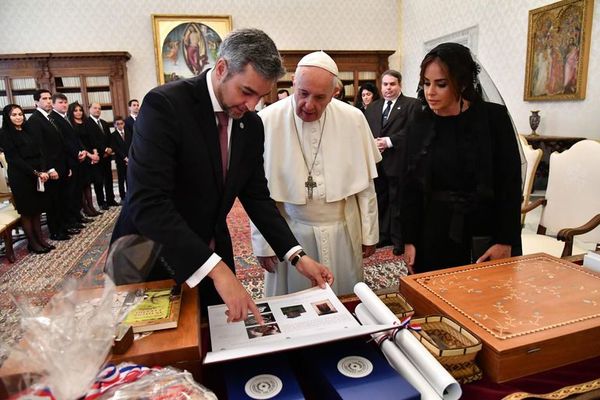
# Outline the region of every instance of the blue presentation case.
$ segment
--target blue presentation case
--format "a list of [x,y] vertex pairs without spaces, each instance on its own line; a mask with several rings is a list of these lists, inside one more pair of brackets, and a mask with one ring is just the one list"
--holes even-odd
[[280,379],[283,385],[281,391],[276,395],[269,399],[278,400],[296,400],[305,399],[302,391],[292,369],[290,362],[286,353],[273,353],[275,354],[236,360],[222,364],[221,367],[222,375],[225,381],[228,399],[232,400],[245,399],[243,400],[252,399],[245,391],[246,383],[253,377],[264,374],[273,375]]
[[[306,390],[307,398],[338,399],[350,400],[381,399],[407,400],[420,399],[420,393],[392,368],[373,343],[368,343],[364,340],[356,339],[331,343],[313,347],[297,353],[302,368],[297,370],[302,374],[301,380]],[[366,377],[350,377],[343,374],[337,367],[341,360],[356,356],[365,358],[371,362],[372,370]]]

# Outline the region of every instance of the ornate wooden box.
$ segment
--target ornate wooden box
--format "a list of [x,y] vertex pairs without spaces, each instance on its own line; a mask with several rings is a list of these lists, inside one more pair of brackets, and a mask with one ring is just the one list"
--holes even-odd
[[454,319],[478,336],[483,341],[483,348],[478,357],[478,363],[489,377],[496,382],[502,382],[600,355],[600,274],[596,274],[569,262],[542,253],[532,255],[408,276],[401,279],[400,292],[414,308],[416,315],[441,313]]

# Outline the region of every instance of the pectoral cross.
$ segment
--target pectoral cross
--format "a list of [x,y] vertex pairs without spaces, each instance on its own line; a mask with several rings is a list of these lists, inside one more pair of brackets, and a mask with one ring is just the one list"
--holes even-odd
[[305,181],[305,186],[307,189],[308,194],[308,198],[312,200],[313,198],[313,189],[317,187],[317,185],[313,178],[311,174],[309,174],[306,183]]

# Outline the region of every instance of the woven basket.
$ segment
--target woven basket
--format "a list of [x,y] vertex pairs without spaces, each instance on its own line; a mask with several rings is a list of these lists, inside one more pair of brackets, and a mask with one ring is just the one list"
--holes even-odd
[[446,317],[434,315],[423,318],[412,319],[410,324],[421,325],[422,331],[411,331],[415,336],[435,357],[450,373],[456,379],[461,383],[466,383],[481,379],[482,374],[480,369],[475,363],[475,357],[482,347],[482,343],[477,337],[454,321]]
[[414,310],[410,304],[406,301],[404,297],[397,293],[389,293],[385,294],[381,294],[378,296],[389,309],[400,319],[406,318],[407,316],[411,316],[414,314]]

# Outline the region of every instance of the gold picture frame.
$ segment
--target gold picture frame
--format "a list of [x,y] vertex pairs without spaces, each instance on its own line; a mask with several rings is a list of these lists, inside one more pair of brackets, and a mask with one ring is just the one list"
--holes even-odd
[[593,8],[594,0],[565,0],[529,11],[527,54],[524,100],[529,101],[560,100],[578,100],[585,99],[591,35]]
[[157,79],[160,85],[175,80],[189,78],[197,75],[216,63],[218,48],[223,39],[232,29],[232,23],[231,16],[204,16],[182,15],[160,15],[152,14],[155,56],[157,68]]

